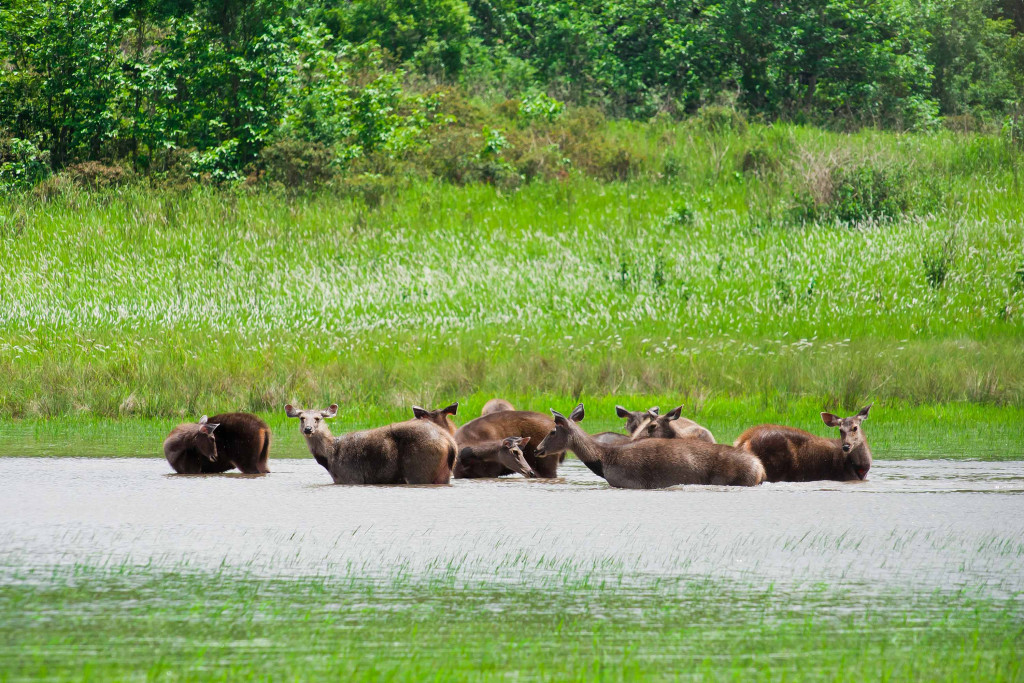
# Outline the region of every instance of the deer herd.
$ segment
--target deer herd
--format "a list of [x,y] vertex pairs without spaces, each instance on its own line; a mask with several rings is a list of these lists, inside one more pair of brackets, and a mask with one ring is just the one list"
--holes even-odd
[[[860,424],[869,416],[870,404],[851,417],[841,418],[827,412],[820,413],[825,425],[839,429],[840,439],[827,439],[796,428],[767,424],[748,428],[733,445],[719,444],[708,429],[682,416],[682,406],[662,415],[657,407],[635,412],[616,405],[616,415],[625,420],[626,433],[608,432],[590,434],[580,427],[586,413],[581,402],[566,416],[553,409],[551,417],[541,413],[517,410],[504,399],[493,399],[485,405],[480,416],[457,428],[453,420],[459,403],[432,411],[414,405],[412,419],[372,429],[332,436],[326,421],[338,415],[337,404],[325,409],[299,409],[286,404],[285,415],[298,419],[301,433],[315,461],[327,470],[336,485],[448,484],[452,478],[493,478],[516,473],[527,478],[555,478],[568,450],[596,475],[618,488],[651,489],[687,484],[756,486],[766,481],[865,480],[871,465],[871,454]],[[219,473],[235,468],[244,473],[266,474],[272,432],[262,419],[247,413],[226,413],[177,426],[164,441],[164,454],[175,472],[187,474]]]

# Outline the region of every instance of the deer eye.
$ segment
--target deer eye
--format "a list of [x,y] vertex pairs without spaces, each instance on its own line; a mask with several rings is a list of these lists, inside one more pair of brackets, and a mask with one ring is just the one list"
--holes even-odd
[[853,426],[851,429],[852,432],[855,432],[859,429],[858,428],[857,426]]

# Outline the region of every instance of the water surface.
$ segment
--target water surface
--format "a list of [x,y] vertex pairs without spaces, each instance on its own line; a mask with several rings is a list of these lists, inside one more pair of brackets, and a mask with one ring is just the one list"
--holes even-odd
[[269,476],[222,475],[186,476],[172,474],[163,459],[0,458],[0,580],[21,581],[47,567],[83,565],[245,570],[286,577],[352,574],[393,576],[397,568],[412,575],[446,571],[468,580],[523,583],[572,572],[636,577],[689,576],[767,584],[822,582],[840,585],[952,590],[965,585],[1004,595],[1024,591],[1024,462],[920,461],[876,461],[867,482],[769,483],[753,489],[689,486],[657,491],[613,490],[574,459],[565,462],[560,480],[460,480],[443,487],[344,487],[331,485],[327,473],[311,460],[275,460]]

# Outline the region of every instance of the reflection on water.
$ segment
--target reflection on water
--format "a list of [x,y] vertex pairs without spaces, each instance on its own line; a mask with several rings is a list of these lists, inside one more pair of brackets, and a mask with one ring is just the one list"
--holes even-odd
[[866,483],[767,484],[757,488],[681,487],[660,491],[613,490],[574,459],[565,463],[562,480],[463,480],[446,487],[337,487],[312,460],[272,460],[273,473],[265,477],[235,475],[173,476],[164,461],[155,459],[77,459],[1,458],[0,463],[0,581],[21,580],[27,569],[76,564],[245,569],[278,576],[393,575],[397,566],[412,574],[444,572],[469,580],[522,582],[570,572],[642,577],[683,576],[779,584],[813,581],[950,589],[966,585],[1006,594],[1024,590],[1024,462],[877,461]]

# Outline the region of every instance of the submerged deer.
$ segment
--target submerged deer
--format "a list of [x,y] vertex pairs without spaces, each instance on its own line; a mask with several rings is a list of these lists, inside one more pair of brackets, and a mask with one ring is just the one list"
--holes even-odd
[[300,429],[313,456],[320,465],[327,469],[335,484],[446,484],[450,482],[451,468],[456,458],[457,450],[454,439],[448,432],[427,420],[411,420],[368,430],[353,432],[333,437],[326,425],[326,420],[337,416],[338,405],[334,404],[326,410],[298,410],[290,405],[285,406],[286,416],[300,419]]
[[716,443],[713,435],[708,429],[691,420],[681,417],[682,406],[679,406],[665,415],[657,415],[657,408],[652,409],[654,413],[649,412],[631,433],[631,438],[635,440],[641,438],[692,438],[711,443]]
[[435,410],[427,410],[421,407],[417,406],[412,407],[414,419],[428,421],[440,427],[444,430],[453,435],[457,432],[457,428],[450,416],[457,414],[458,406],[458,401],[443,408]]
[[164,442],[164,455],[176,472],[185,474],[220,473],[235,468],[244,473],[251,474],[269,473],[268,462],[271,434],[270,429],[264,421],[250,413],[223,413],[210,418],[204,415],[197,423],[177,425]]
[[485,463],[496,463],[509,470],[518,473],[527,478],[536,478],[537,474],[525,459],[522,448],[530,442],[530,436],[525,437],[508,437],[504,439],[486,442],[482,442],[462,447],[459,451],[458,460],[478,460]]
[[641,489],[662,488],[682,484],[701,484],[755,486],[765,480],[764,467],[756,457],[740,449],[720,444],[711,444],[694,439],[674,439],[649,438],[637,440],[621,446],[602,444],[586,433],[578,424],[584,417],[584,404],[579,404],[572,412],[569,418],[553,410],[555,426],[538,446],[538,453],[542,454],[567,449],[572,451],[589,469],[615,487]]
[[469,453],[464,458],[461,454],[466,446],[476,446],[483,443],[499,441],[509,437],[523,437],[522,449],[525,460],[540,478],[553,478],[557,476],[557,467],[565,451],[548,450],[546,457],[536,455],[536,446],[552,428],[554,424],[551,418],[543,414],[530,411],[498,411],[472,420],[461,427],[454,435],[460,449],[460,455],[453,472],[455,478],[473,478],[496,477],[510,474],[514,471],[498,462],[485,461]]
[[797,428],[766,424],[747,429],[734,444],[757,456],[764,465],[769,481],[865,480],[872,463],[872,456],[861,426],[862,421],[867,419],[871,404],[852,417],[842,418],[827,412],[820,413],[826,426],[840,428],[840,439],[832,439],[818,436]]
[[492,413],[504,411],[514,411],[515,409],[513,405],[507,400],[499,398],[493,398],[486,402],[481,412],[481,416],[487,415]]

